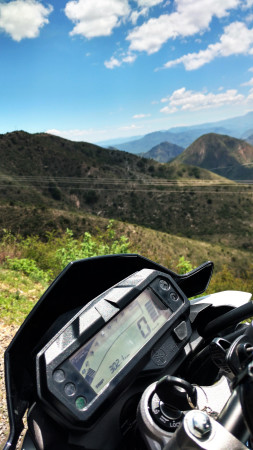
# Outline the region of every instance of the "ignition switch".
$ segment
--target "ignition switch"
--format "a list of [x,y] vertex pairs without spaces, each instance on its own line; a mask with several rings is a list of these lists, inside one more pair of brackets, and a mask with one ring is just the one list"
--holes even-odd
[[170,376],[166,376],[157,382],[154,394],[153,395],[150,400],[150,413],[154,421],[163,429],[169,432],[174,432],[179,427],[184,416],[183,412],[195,408],[197,401],[197,393],[196,388],[186,381],[177,377]]

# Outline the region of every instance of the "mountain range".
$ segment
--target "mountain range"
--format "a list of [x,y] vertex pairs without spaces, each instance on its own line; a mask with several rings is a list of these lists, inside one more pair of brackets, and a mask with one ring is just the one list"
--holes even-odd
[[149,151],[155,146],[160,144],[163,142],[167,142],[178,145],[186,149],[190,145],[197,139],[204,134],[213,133],[225,135],[246,140],[253,134],[253,112],[246,113],[246,115],[210,123],[205,123],[191,126],[175,127],[166,130],[153,132],[137,138],[131,137],[128,141],[122,142],[122,139],[117,142],[115,140],[111,141],[106,141],[106,143],[100,143],[100,145],[105,146],[113,145],[114,148],[136,154],[144,153]]
[[181,163],[204,168],[222,176],[234,180],[244,180],[253,181],[253,146],[246,141],[228,136],[213,133],[209,133],[202,136],[195,141],[186,149],[167,142],[162,143],[154,147],[150,151],[141,154],[142,157],[151,158],[157,161],[166,163],[173,160],[173,164]]

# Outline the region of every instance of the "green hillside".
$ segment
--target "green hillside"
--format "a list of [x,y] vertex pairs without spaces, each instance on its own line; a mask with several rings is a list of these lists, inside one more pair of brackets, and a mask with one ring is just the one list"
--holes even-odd
[[[75,142],[44,133],[32,134],[20,131],[0,135],[0,174],[14,177],[21,176],[48,177],[87,177],[91,179],[105,177],[115,179],[128,177],[132,179],[144,177],[148,179],[156,178],[177,179],[186,178],[196,178],[195,174],[186,167],[184,175],[177,172],[174,167],[167,166],[144,160],[138,156],[117,150],[107,149],[88,143],[82,142]],[[202,179],[217,179],[207,171],[203,171],[199,174]]]
[[176,158],[176,162],[193,165],[210,170],[220,175],[233,180],[253,180],[253,146],[246,142],[229,136],[211,133],[200,137],[181,154]]
[[152,186],[169,181],[181,181],[186,179],[220,180],[217,176],[206,170],[194,169],[188,167],[180,168],[151,161],[121,151],[105,149],[88,143],[70,141],[54,136],[46,134],[31,134],[21,131],[0,135],[0,177],[1,181],[0,198],[16,203],[20,201],[23,203],[51,205],[85,208],[89,205],[98,204],[101,197],[102,203],[107,207],[114,202],[115,194],[124,188],[128,193],[136,190],[145,183]]
[[4,228],[24,234],[38,234],[42,237],[48,231],[57,230],[64,231],[68,226],[78,233],[85,231],[87,213],[100,218],[114,219],[143,226],[175,235],[247,249],[252,249],[252,220],[253,214],[252,185],[239,185],[202,168],[175,163],[162,164],[120,151],[108,150],[90,144],[73,142],[46,134],[29,134],[21,131],[0,136],[0,231]]

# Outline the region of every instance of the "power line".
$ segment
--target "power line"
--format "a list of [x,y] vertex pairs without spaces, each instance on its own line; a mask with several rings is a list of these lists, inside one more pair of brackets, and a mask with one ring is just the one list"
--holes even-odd
[[233,164],[226,166],[221,166],[213,168],[209,168],[206,170],[210,170],[210,171],[219,169],[223,169],[235,167],[245,166],[249,166],[253,165],[253,162],[249,162],[251,163],[243,163]]
[[[164,180],[158,179],[151,179],[113,178],[109,178],[69,177],[62,177],[32,176],[15,176],[8,179],[8,176],[0,176],[0,180],[8,182],[29,182],[38,184],[44,183],[46,184],[54,182],[54,183],[73,184],[86,184],[88,183],[109,185],[112,184],[123,184],[127,183],[131,184],[152,185],[156,185],[165,186],[169,185],[182,186],[188,186],[197,185],[202,186],[209,185],[226,186],[231,186],[231,183],[218,180],[206,180],[186,179],[180,180],[168,179]],[[251,180],[232,180],[230,181],[240,182],[240,186],[247,186],[251,184]]]

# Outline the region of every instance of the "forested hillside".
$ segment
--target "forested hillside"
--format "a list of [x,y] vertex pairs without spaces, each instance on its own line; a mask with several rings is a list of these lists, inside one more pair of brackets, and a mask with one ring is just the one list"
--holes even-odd
[[199,167],[184,165],[176,163],[163,164],[123,152],[105,149],[85,143],[78,143],[45,134],[28,134],[21,131],[0,136],[0,168],[1,178],[0,201],[0,226],[16,232],[45,234],[46,231],[58,230],[65,231],[67,225],[80,233],[85,229],[85,214],[90,213],[96,216],[134,223],[172,234],[213,242],[222,242],[241,248],[252,248],[252,218],[253,214],[252,185],[239,185]]

